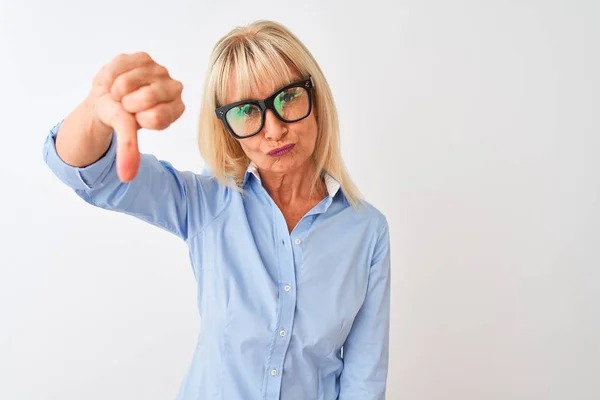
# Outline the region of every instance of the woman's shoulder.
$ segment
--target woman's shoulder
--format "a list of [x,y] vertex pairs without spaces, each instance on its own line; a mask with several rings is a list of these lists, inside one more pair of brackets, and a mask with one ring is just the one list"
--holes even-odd
[[346,208],[346,212],[353,224],[366,226],[375,232],[380,232],[388,228],[388,224],[387,219],[383,212],[370,202],[364,199],[360,199],[354,206],[348,203]]

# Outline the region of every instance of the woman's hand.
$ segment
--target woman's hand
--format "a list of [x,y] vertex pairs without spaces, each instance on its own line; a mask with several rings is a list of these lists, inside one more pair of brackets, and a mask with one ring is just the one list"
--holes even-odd
[[131,181],[136,175],[139,167],[140,157],[136,132],[141,128],[156,130],[164,130],[181,116],[185,108],[181,96],[183,88],[182,83],[171,78],[167,69],[154,61],[147,53],[140,52],[133,54],[122,54],[117,56],[100,70],[93,80],[93,86],[88,98],[93,111],[93,126],[99,127],[98,132],[111,135],[113,130],[117,133],[117,169],[119,177],[123,182]]

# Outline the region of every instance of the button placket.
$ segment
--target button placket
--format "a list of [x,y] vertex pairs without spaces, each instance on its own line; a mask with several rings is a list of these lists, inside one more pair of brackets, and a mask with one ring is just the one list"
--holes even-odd
[[295,291],[291,289],[295,286],[295,259],[293,246],[295,246],[293,240],[289,235],[285,221],[281,213],[274,209],[274,222],[276,230],[279,234],[276,242],[277,246],[280,288],[278,303],[279,311],[276,323],[278,328],[273,332],[272,345],[269,357],[269,367],[266,372],[267,376],[266,388],[264,393],[267,398],[279,398],[285,358],[289,348],[290,336],[292,335],[287,334],[293,327],[293,323],[295,311],[296,299]]

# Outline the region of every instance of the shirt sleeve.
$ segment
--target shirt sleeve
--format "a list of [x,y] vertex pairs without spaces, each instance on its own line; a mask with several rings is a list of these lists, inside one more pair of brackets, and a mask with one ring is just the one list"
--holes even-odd
[[356,317],[352,327],[343,347],[343,359],[344,365],[340,378],[340,389],[339,400],[384,400],[385,396],[389,354],[390,284],[391,273],[390,258],[389,229],[386,222],[380,233],[375,248],[370,269],[366,298]]
[[88,203],[104,209],[128,214],[164,229],[185,240],[211,221],[224,207],[228,196],[228,189],[212,177],[195,175],[193,172],[176,170],[168,161],[159,160],[152,154],[141,154],[139,170],[135,178],[129,182],[122,182],[117,175],[116,166],[116,151],[117,137],[114,131],[109,149],[99,160],[86,167],[74,167],[64,162],[57,154],[55,140],[62,121],[51,129],[44,142],[44,160],[53,173],[64,183],[74,190],[76,194]]

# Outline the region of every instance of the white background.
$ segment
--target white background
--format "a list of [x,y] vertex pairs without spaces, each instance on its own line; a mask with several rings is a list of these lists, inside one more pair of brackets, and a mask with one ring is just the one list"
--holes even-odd
[[600,134],[600,1],[336,1],[160,1],[2,0],[0,4],[0,165],[0,400],[38,400],[173,399],[190,361],[200,324],[195,305],[194,280],[185,244],[168,233],[131,217],[90,207],[61,183],[42,162],[42,146],[48,131],[83,99],[97,70],[120,52],[147,51],[185,85],[186,113],[165,132],[141,131],[141,150],[172,162],[178,169],[200,171],[203,164],[195,145],[196,123],[208,57],[215,42],[233,27],[264,18],[282,22],[301,38],[319,62],[334,92],[341,120],[343,154],[352,176],[368,200],[387,215],[391,231],[393,267],[391,345],[388,398],[402,400],[600,399]]

